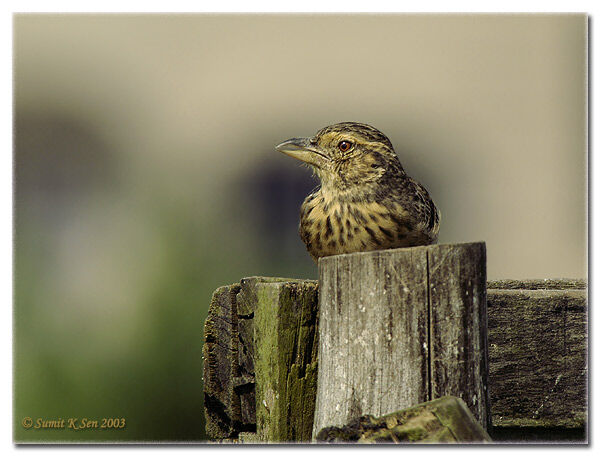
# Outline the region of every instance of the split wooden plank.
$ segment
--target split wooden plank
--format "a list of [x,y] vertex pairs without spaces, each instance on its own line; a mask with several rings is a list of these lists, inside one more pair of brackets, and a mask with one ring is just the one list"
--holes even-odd
[[449,244],[349,254],[320,258],[319,263],[320,291],[320,336],[318,386],[314,427],[314,437],[322,427],[342,425],[363,414],[379,416],[445,395],[452,395],[464,397],[485,428],[490,424],[487,384],[486,343],[486,302],[485,243]]

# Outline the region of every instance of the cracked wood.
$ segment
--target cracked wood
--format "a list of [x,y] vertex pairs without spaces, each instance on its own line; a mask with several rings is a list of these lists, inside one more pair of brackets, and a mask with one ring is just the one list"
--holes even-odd
[[[543,280],[497,280],[488,282],[488,338],[490,373],[489,383],[493,426],[497,429],[517,427],[559,427],[565,430],[580,429],[586,425],[587,415],[587,300],[586,281],[579,279],[547,279]],[[301,288],[304,283],[317,287],[315,281],[275,278],[250,277],[242,279],[240,283],[215,290],[205,325],[204,366],[204,385],[207,435],[215,439],[240,437],[240,441],[250,442],[258,439],[253,432],[256,428],[255,393],[255,356],[254,322],[257,300],[257,283],[286,282]],[[388,280],[398,281],[403,289],[408,286],[400,268],[392,264]],[[313,419],[311,401],[305,401],[302,406],[304,424],[311,423]],[[303,333],[301,339],[311,338],[317,340],[317,334]],[[317,305],[317,293],[313,291],[312,298]],[[417,283],[426,286],[422,277]]]
[[487,384],[486,302],[485,243],[425,246],[323,257],[319,262],[320,292],[319,365],[315,419],[313,427],[314,436],[325,426],[342,425],[363,414],[379,416],[445,395],[454,395],[463,399],[477,419],[486,427],[490,424]]

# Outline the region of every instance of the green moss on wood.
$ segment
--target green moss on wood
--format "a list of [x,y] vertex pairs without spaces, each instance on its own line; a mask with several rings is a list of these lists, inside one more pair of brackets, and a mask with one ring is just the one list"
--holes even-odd
[[490,437],[478,422],[461,399],[449,396],[441,398],[377,418],[367,415],[354,420],[344,427],[328,427],[321,430],[317,436],[317,440],[336,443],[347,442],[372,443],[456,443],[491,442]]
[[313,282],[298,282],[274,283],[256,283],[257,302],[254,317],[256,351],[255,360],[255,372],[257,407],[256,411],[257,431],[261,439],[268,442],[287,442],[310,441],[313,419],[316,385],[317,363],[316,341],[317,299],[317,285]]

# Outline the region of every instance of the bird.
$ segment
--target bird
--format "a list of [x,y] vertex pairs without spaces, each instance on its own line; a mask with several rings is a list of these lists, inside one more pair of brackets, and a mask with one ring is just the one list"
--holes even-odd
[[437,242],[441,215],[425,187],[406,173],[388,137],[377,129],[367,124],[355,122],[342,122],[322,128],[312,137],[292,138],[277,145],[276,150],[301,161],[313,169],[321,184],[305,198],[300,209],[299,234],[313,260],[317,262],[319,258],[334,255],[432,244]]

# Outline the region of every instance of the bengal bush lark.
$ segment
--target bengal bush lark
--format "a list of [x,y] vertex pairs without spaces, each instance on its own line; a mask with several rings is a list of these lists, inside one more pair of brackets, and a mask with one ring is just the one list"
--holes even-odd
[[304,200],[300,213],[300,235],[313,259],[337,254],[432,244],[438,240],[440,214],[425,188],[405,172],[388,138],[378,130],[368,125],[354,122],[345,122],[325,127],[309,138],[292,138],[276,146],[276,149],[311,166],[321,181],[321,185]]

